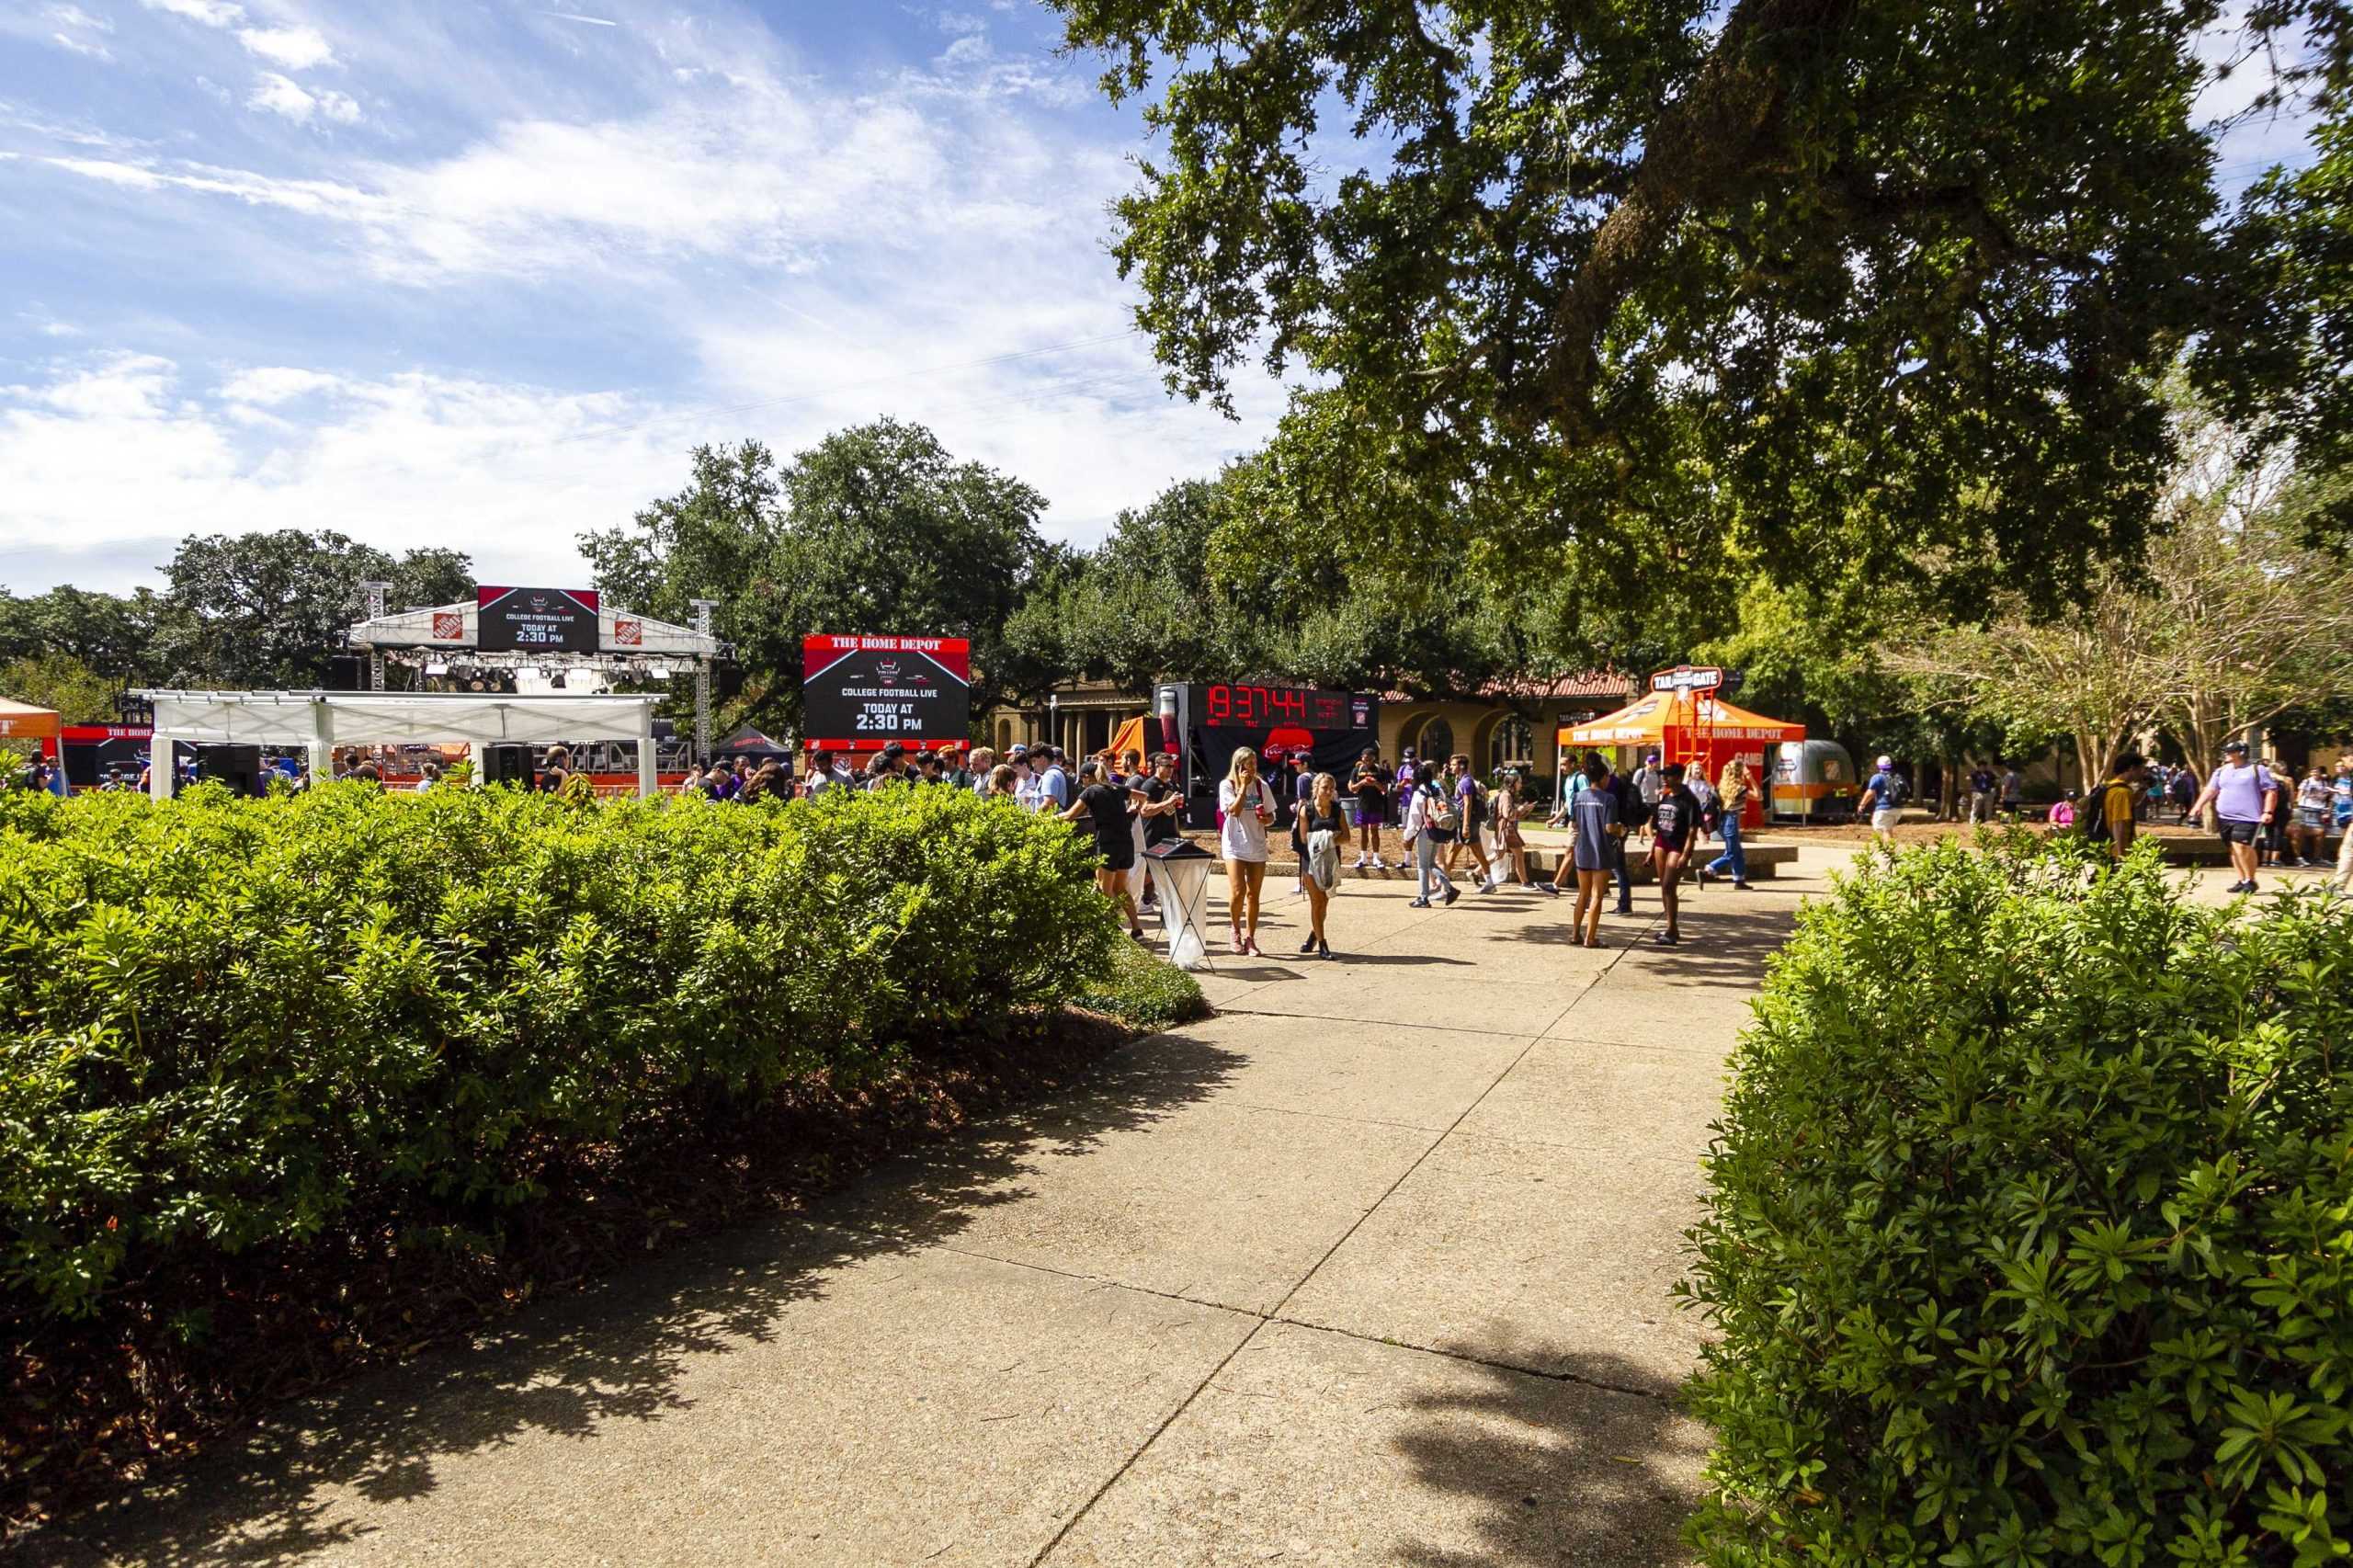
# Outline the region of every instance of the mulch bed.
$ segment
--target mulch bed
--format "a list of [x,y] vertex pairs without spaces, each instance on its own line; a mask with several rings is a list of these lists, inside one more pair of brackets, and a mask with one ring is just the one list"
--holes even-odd
[[[552,1180],[548,1199],[508,1224],[501,1249],[395,1249],[389,1233],[310,1248],[266,1248],[222,1260],[209,1279],[172,1275],[167,1297],[151,1281],[128,1280],[105,1309],[105,1333],[68,1332],[0,1305],[0,1542],[16,1528],[59,1517],[116,1487],[190,1455],[280,1403],[467,1335],[540,1299],[576,1290],[663,1248],[761,1215],[794,1211],[897,1153],[944,1138],[977,1117],[1055,1096],[1138,1031],[1115,1019],[1070,1008],[1003,1042],[963,1041],[923,1051],[887,1080],[843,1088],[814,1079],[731,1128],[675,1141],[662,1156],[576,1161]],[[193,1351],[178,1330],[201,1313],[205,1333]]]

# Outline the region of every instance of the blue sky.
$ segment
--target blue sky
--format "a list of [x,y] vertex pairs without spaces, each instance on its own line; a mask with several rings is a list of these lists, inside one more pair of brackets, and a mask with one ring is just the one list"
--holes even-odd
[[[1166,397],[1104,249],[1105,204],[1130,186],[1139,118],[1101,101],[1089,61],[1055,58],[1053,17],[1029,0],[922,4],[358,3],[354,0],[0,0],[0,583],[23,593],[64,581],[118,589],[146,581],[188,531],[330,527],[391,548],[439,543],[471,551],[483,580],[580,581],[574,538],[683,484],[691,446],[756,435],[789,453],[832,428],[887,413],[931,424],[952,451],[1002,466],[1048,494],[1050,535],[1092,543],[1117,510],[1259,443],[1281,404],[1279,387],[1245,380],[1238,423]],[[2244,128],[2223,148],[2227,184],[2300,144],[2293,124]],[[2219,115],[2260,85],[2245,72],[2209,94]]]
[[1049,495],[1048,533],[1092,542],[1117,510],[1258,443],[1281,403],[1278,387],[1246,385],[1240,423],[1166,397],[1104,249],[1105,204],[1129,186],[1138,119],[1100,100],[1088,62],[1055,58],[1052,17],[1026,0],[932,6],[512,4],[388,6],[307,0],[9,0],[0,22],[0,582],[22,593],[62,580],[117,588],[145,580],[188,530],[329,526],[389,547],[447,543],[472,551],[484,578],[572,583],[583,575],[573,539],[683,484],[693,444],[755,435],[789,452],[843,425],[889,413],[931,424],[952,451],[1002,466]]

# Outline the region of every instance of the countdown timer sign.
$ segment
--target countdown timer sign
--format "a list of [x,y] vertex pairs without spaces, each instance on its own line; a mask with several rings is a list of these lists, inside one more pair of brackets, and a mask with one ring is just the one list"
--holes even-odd
[[961,638],[820,635],[804,639],[803,727],[810,743],[837,748],[874,747],[893,740],[911,744],[966,744],[970,726],[970,642]]
[[1214,683],[1201,688],[1199,716],[1204,728],[1256,730],[1292,727],[1321,733],[1351,731],[1366,727],[1369,699],[1353,694],[1309,688]]

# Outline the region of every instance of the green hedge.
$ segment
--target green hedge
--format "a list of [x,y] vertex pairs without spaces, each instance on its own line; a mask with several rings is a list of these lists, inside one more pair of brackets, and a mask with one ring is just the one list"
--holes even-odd
[[1708,1562],[1720,1564],[2304,1564],[2342,1560],[2353,1517],[2353,911],[2342,901],[2278,898],[2254,916],[2185,903],[2146,845],[2120,870],[2093,876],[2070,846],[2036,846],[2016,835],[1981,855],[1949,843],[1880,859],[1804,914],[1739,1052],[1717,1147],[1693,1294],[1723,1332],[1689,1392],[1717,1435],[1711,1496],[1691,1532]]
[[1002,1031],[1017,1014],[1069,1001],[1106,974],[1122,936],[1086,877],[1089,850],[1064,826],[940,790],[758,808],[653,802],[573,803],[501,789],[391,798],[355,784],[271,801],[238,801],[209,788],[159,809],[128,795],[0,798],[0,1303],[11,1326],[203,1297],[172,1290],[219,1255],[303,1248],[360,1233],[404,1246],[484,1245],[573,1159],[679,1148],[793,1080],[877,1074],[924,1040]]

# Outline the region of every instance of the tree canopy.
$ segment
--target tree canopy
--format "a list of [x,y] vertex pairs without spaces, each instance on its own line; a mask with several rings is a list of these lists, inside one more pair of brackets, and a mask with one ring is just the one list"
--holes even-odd
[[[2206,74],[2194,45],[2222,11],[2215,0],[2056,0],[2030,6],[1792,0],[1565,6],[1525,0],[1053,0],[1074,48],[1106,52],[1113,97],[1159,91],[1144,111],[1159,142],[1117,212],[1113,251],[1177,391],[1223,399],[1234,367],[1253,358],[1312,373],[1279,436],[1347,551],[1379,554],[1393,518],[1453,517],[1463,562],[1490,582],[1554,572],[1632,607],[1725,553],[1789,583],[1815,584],[1851,568],[1915,580],[1949,608],[1974,607],[1998,585],[2042,608],[2080,592],[2085,561],[2138,552],[2171,459],[2159,381],[2245,267],[2212,189],[2213,140],[2191,116]],[[2333,32],[2333,5],[2257,6],[2252,27]],[[1567,599],[1555,642],[1592,645],[1589,592]]]
[[398,557],[331,531],[280,530],[234,535],[192,536],[184,540],[165,571],[171,585],[158,631],[157,659],[176,684],[208,681],[236,687],[301,687],[325,684],[347,628],[364,614],[364,581],[389,581],[391,607],[445,604],[472,596],[472,561],[462,552],[443,549],[414,549]]
[[639,512],[632,525],[581,536],[599,587],[661,616],[683,619],[695,597],[719,599],[718,629],[735,647],[747,676],[745,715],[768,724],[790,725],[799,717],[802,638],[813,634],[969,635],[973,642],[975,712],[1018,689],[1022,657],[1005,642],[1004,629],[1034,581],[1056,560],[1037,530],[1045,498],[1031,486],[977,462],[958,461],[921,426],[888,419],[833,433],[784,466],[759,442],[696,449],[690,485]]

